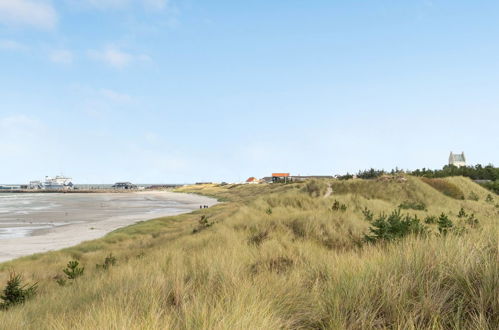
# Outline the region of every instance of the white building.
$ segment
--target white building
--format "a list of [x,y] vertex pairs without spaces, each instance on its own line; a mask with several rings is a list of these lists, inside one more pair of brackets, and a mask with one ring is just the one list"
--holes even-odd
[[461,154],[455,154],[452,152],[451,151],[449,158],[449,165],[452,165],[458,167],[466,166],[466,159],[463,151]]

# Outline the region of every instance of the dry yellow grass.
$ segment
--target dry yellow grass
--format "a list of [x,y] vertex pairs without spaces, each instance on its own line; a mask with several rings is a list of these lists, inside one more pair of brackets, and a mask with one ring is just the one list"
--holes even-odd
[[[344,182],[328,181],[286,185],[194,186],[180,190],[221,197],[226,203],[190,214],[144,222],[115,232],[101,239],[60,251],[24,258],[0,265],[0,283],[5,283],[9,270],[20,272],[28,282],[39,281],[39,294],[24,305],[0,313],[0,327],[7,329],[264,329],[303,329],[318,328],[341,329],[391,328],[404,329],[453,329],[458,328],[495,329],[499,321],[499,209],[495,206],[499,199],[495,194],[495,203],[485,202],[487,191],[465,178],[446,178],[468,195],[473,191],[480,200],[458,200],[449,198],[417,178],[409,177],[407,182],[353,180]],[[409,237],[397,242],[372,245],[364,244],[363,237],[370,225],[361,214],[366,207],[376,213],[389,212],[406,200],[426,203],[427,211],[406,211],[421,217],[446,213],[459,226],[457,214],[462,207],[480,220],[479,228],[469,228],[461,235],[439,236],[433,225],[429,225],[434,233],[426,237]],[[85,274],[71,285],[58,286],[52,278],[74,257],[86,266]],[[94,269],[112,251],[119,263],[106,271]],[[335,200],[348,207],[344,212],[331,210]],[[198,223],[203,214],[212,226],[200,228]],[[334,193],[326,198],[322,195],[330,184]]]

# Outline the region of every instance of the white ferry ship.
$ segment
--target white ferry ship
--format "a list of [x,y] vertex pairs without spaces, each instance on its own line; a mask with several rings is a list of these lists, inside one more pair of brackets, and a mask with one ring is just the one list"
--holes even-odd
[[75,188],[72,182],[72,178],[67,177],[63,176],[58,176],[52,177],[46,176],[44,182],[38,181],[31,181],[29,184],[29,189],[33,189],[38,190],[38,189],[51,190],[67,190]]
[[44,181],[43,184],[44,189],[50,190],[67,189],[72,189],[73,187],[72,178],[61,176],[50,177],[46,176]]

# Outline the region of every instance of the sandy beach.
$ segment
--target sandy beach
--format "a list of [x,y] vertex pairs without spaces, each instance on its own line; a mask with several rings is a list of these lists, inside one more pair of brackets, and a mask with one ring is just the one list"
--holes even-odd
[[[20,196],[10,204],[16,208],[2,210],[0,214],[0,262],[6,261],[31,254],[66,248],[88,240],[99,238],[114,230],[137,222],[165,216],[187,213],[197,209],[202,205],[212,206],[217,203],[215,199],[197,195],[176,193],[163,191],[151,192],[120,193],[108,194],[51,194],[32,196]],[[7,198],[16,198],[16,196],[8,196],[2,195],[4,204]]]

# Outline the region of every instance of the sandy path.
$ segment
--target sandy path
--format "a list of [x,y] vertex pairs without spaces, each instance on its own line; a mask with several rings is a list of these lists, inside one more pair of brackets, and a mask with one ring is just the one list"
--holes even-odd
[[174,201],[178,203],[172,210],[165,209],[155,213],[151,213],[128,215],[113,216],[100,219],[94,219],[80,223],[70,224],[45,230],[43,232],[33,236],[3,239],[0,240],[0,262],[11,260],[20,257],[43,252],[60,249],[76,245],[82,242],[102,237],[108,233],[119,228],[133,224],[137,222],[159,217],[167,216],[185,213],[198,209],[200,205],[206,205],[211,206],[217,203],[215,199],[197,195],[168,192],[138,192],[135,194],[147,194],[162,198],[166,201]]

